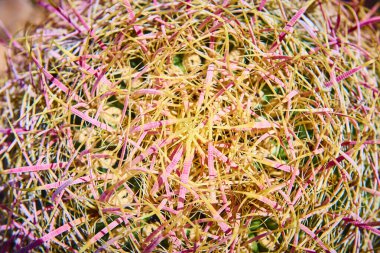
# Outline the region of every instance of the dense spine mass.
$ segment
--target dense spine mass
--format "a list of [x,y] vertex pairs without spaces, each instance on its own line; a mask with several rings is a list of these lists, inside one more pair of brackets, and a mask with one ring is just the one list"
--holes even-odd
[[380,132],[379,65],[379,30],[376,9],[369,10],[359,5],[338,0],[284,1],[161,1],[74,0],[39,2],[51,13],[44,25],[10,42],[7,74],[0,78],[0,234],[1,248],[11,252],[109,252],[374,252],[380,247],[379,210],[380,201],[379,158]]

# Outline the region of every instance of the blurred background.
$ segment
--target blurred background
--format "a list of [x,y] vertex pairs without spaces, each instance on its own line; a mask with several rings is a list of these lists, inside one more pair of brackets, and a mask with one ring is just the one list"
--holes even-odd
[[34,1],[30,0],[0,0],[0,20],[5,24],[6,28],[13,32],[22,28],[28,22],[35,23],[40,21],[42,17],[42,10],[36,5]]
[[[30,0],[0,0],[0,20],[8,31],[12,34],[22,29],[27,23],[36,24],[40,23],[43,19],[44,15],[44,10],[38,6],[34,1]],[[5,52],[5,48],[4,44],[6,45],[7,37],[4,32],[0,25],[0,73],[6,69],[5,58],[4,56]]]

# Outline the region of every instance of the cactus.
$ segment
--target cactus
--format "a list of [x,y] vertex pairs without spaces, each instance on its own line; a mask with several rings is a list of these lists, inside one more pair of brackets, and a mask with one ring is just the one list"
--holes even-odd
[[66,0],[38,2],[51,13],[42,26],[28,29],[22,36],[9,40],[8,71],[1,76],[0,165],[0,240],[5,251],[14,252],[324,252],[373,252],[380,247],[379,210],[380,199],[379,180],[380,109],[379,90],[379,32],[375,6],[371,11],[354,1],[327,0],[293,1],[169,1]]

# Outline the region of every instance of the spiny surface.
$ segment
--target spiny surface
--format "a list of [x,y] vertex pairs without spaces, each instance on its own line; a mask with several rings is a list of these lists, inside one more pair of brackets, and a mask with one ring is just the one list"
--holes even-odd
[[358,252],[379,248],[379,123],[379,31],[376,27],[375,9],[369,12],[361,6],[338,1],[210,1],[89,1],[73,0],[56,4],[52,1],[39,3],[52,13],[44,26],[26,34],[22,39],[12,40],[8,58],[9,72],[1,79],[0,164],[1,181],[0,236],[5,250],[24,252],[32,249],[39,252],[99,252],[103,250],[121,252],[254,252],[264,251],[285,252]]

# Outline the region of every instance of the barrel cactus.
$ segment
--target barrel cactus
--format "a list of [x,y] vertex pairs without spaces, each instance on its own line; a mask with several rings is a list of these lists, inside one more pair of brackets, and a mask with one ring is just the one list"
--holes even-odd
[[380,248],[379,212],[380,196],[379,163],[380,125],[379,74],[379,32],[375,7],[370,11],[355,1],[325,0],[295,1],[195,0],[191,1],[67,0],[39,2],[50,13],[43,25],[28,29],[17,39],[9,39],[7,58],[8,70],[1,78],[0,165],[0,240],[5,251],[16,252],[374,252]]

